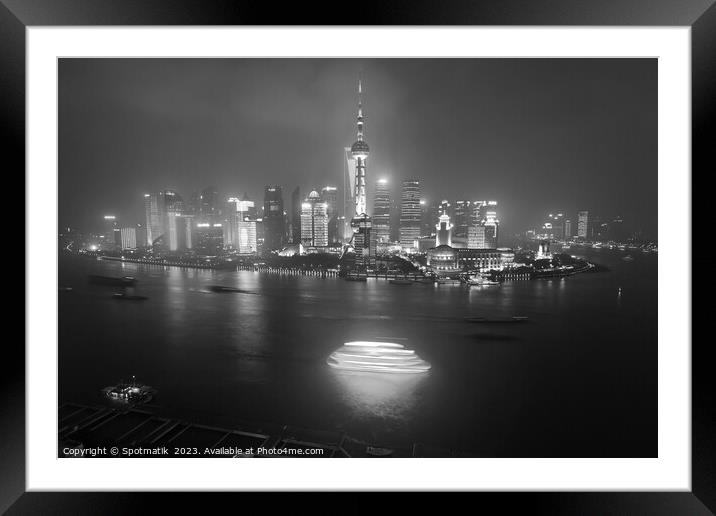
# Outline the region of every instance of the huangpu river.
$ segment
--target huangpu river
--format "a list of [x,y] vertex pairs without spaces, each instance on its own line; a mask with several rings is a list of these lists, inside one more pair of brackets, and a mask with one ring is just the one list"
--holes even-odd
[[[59,260],[59,287],[72,287],[72,291],[59,291],[59,402],[102,404],[101,388],[132,377],[159,390],[150,407],[166,416],[216,425],[250,421],[342,432],[378,445],[409,445],[416,442],[474,457],[654,457],[657,453],[657,255],[632,252],[634,261],[623,261],[624,251],[572,249],[573,253],[610,268],[608,272],[586,273],[566,278],[507,282],[493,288],[419,284],[398,286],[377,278],[362,282],[237,271],[214,271],[102,261],[62,254]],[[327,358],[347,341],[373,339],[393,341],[413,350],[432,367],[426,374],[400,374],[344,371],[327,366]],[[87,274],[137,277],[134,293],[149,297],[144,301],[119,301],[112,298],[115,287],[88,284]],[[470,323],[465,317],[508,317],[529,316],[524,324]],[[207,289],[211,285],[238,287],[242,292],[216,293]]]

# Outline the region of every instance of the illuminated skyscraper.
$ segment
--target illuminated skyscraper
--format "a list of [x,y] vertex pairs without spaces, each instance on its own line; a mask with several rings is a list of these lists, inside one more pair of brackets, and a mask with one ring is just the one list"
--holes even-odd
[[328,246],[328,220],[326,203],[321,201],[320,196],[317,191],[312,191],[309,196],[302,205],[301,218],[301,242],[304,247],[324,247]]
[[144,195],[147,233],[147,245],[151,247],[157,241],[161,238],[164,233],[164,228],[162,220],[162,214],[164,211],[164,194],[161,192]]
[[565,222],[564,227],[565,239],[568,239],[572,237],[572,222],[569,218]]
[[376,183],[375,187],[373,213],[372,220],[372,228],[375,233],[377,243],[386,243],[390,242],[390,229],[391,203],[390,188],[386,179],[379,179]]
[[121,237],[121,250],[130,249],[135,249],[137,246],[137,236],[136,227],[124,227],[120,229]]
[[104,221],[104,225],[102,245],[103,249],[110,250],[118,248],[121,248],[121,232],[117,218],[113,215],[106,215],[103,217]]
[[420,237],[421,229],[421,207],[420,200],[421,194],[419,181],[411,179],[403,181],[402,186],[400,220],[400,245],[405,250],[412,250],[415,246],[416,240]]
[[458,239],[467,239],[468,233],[468,228],[470,225],[472,206],[472,202],[465,200],[457,200],[454,205],[453,215],[454,225],[454,237]]
[[340,242],[341,238],[339,234],[339,225],[338,227],[339,215],[338,192],[337,187],[329,186],[324,186],[321,191],[321,200],[326,204],[328,220],[328,236],[329,244],[335,244]]
[[291,243],[298,244],[301,240],[301,208],[302,202],[300,196],[300,188],[297,186],[293,191],[291,195],[291,219],[289,235],[291,239]]
[[178,230],[177,223],[177,219],[183,214],[184,203],[182,197],[172,190],[166,190],[160,193],[163,197],[163,203],[164,211],[162,212],[163,240],[165,249],[172,251],[176,251],[180,249],[180,234],[178,231],[184,231],[183,226]]
[[589,211],[580,211],[578,212],[577,233],[577,237],[585,239],[588,237],[589,223]]

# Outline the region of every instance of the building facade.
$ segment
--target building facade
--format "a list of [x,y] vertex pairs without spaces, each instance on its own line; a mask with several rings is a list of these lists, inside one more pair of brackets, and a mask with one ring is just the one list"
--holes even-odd
[[389,185],[387,179],[378,179],[375,185],[372,225],[376,238],[377,244],[385,244],[390,242],[390,237],[391,199]]
[[411,251],[415,248],[415,243],[421,235],[421,221],[422,217],[421,208],[421,198],[420,181],[413,179],[403,181],[402,185],[401,200],[400,223],[400,243],[402,250]]
[[325,203],[321,201],[320,196],[317,191],[313,190],[309,195],[302,205],[301,218],[301,244],[305,247],[328,247],[328,222],[327,207]]

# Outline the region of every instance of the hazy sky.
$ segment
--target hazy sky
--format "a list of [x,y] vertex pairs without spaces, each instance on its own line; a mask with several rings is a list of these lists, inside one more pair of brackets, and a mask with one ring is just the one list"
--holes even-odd
[[657,223],[657,61],[653,59],[61,59],[59,69],[59,224],[94,229],[106,213],[114,213],[127,223],[143,222],[142,194],[169,187],[187,198],[193,192],[214,185],[222,194],[247,194],[262,203],[265,184],[283,185],[286,208],[295,185],[304,193],[327,184],[342,186],[343,148],[354,142],[358,74],[364,79],[365,138],[371,148],[367,169],[370,208],[372,204],[372,184],[381,176],[393,183],[393,196],[400,196],[399,181],[408,178],[421,179],[425,199],[498,199],[503,235],[522,231],[539,222],[546,213],[563,209],[573,219],[580,208],[607,217],[617,215],[653,234]]

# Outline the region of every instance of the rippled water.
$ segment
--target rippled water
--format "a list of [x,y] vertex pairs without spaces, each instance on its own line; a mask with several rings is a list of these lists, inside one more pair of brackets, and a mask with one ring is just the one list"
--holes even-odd
[[[107,262],[63,255],[60,260],[60,286],[72,286],[72,292],[59,292],[59,401],[100,402],[99,389],[131,375],[157,388],[156,409],[170,416],[219,424],[254,421],[345,431],[352,436],[392,444],[419,442],[475,456],[655,456],[657,440],[657,256],[637,254],[633,262],[621,261],[622,253],[603,250],[590,257],[610,267],[610,272],[577,275],[566,279],[508,282],[499,287],[467,287],[447,285],[393,285],[383,280],[348,282],[338,279],[185,269]],[[345,371],[329,367],[325,359],[348,340],[392,340],[412,349],[433,366],[426,374],[398,375]],[[134,291],[150,298],[141,302],[112,300],[113,287],[89,285],[86,276],[91,273],[134,276],[139,280]],[[525,314],[530,321],[518,324],[468,323],[467,316],[506,317]],[[213,293],[206,287],[216,284],[241,288],[242,293]]]

